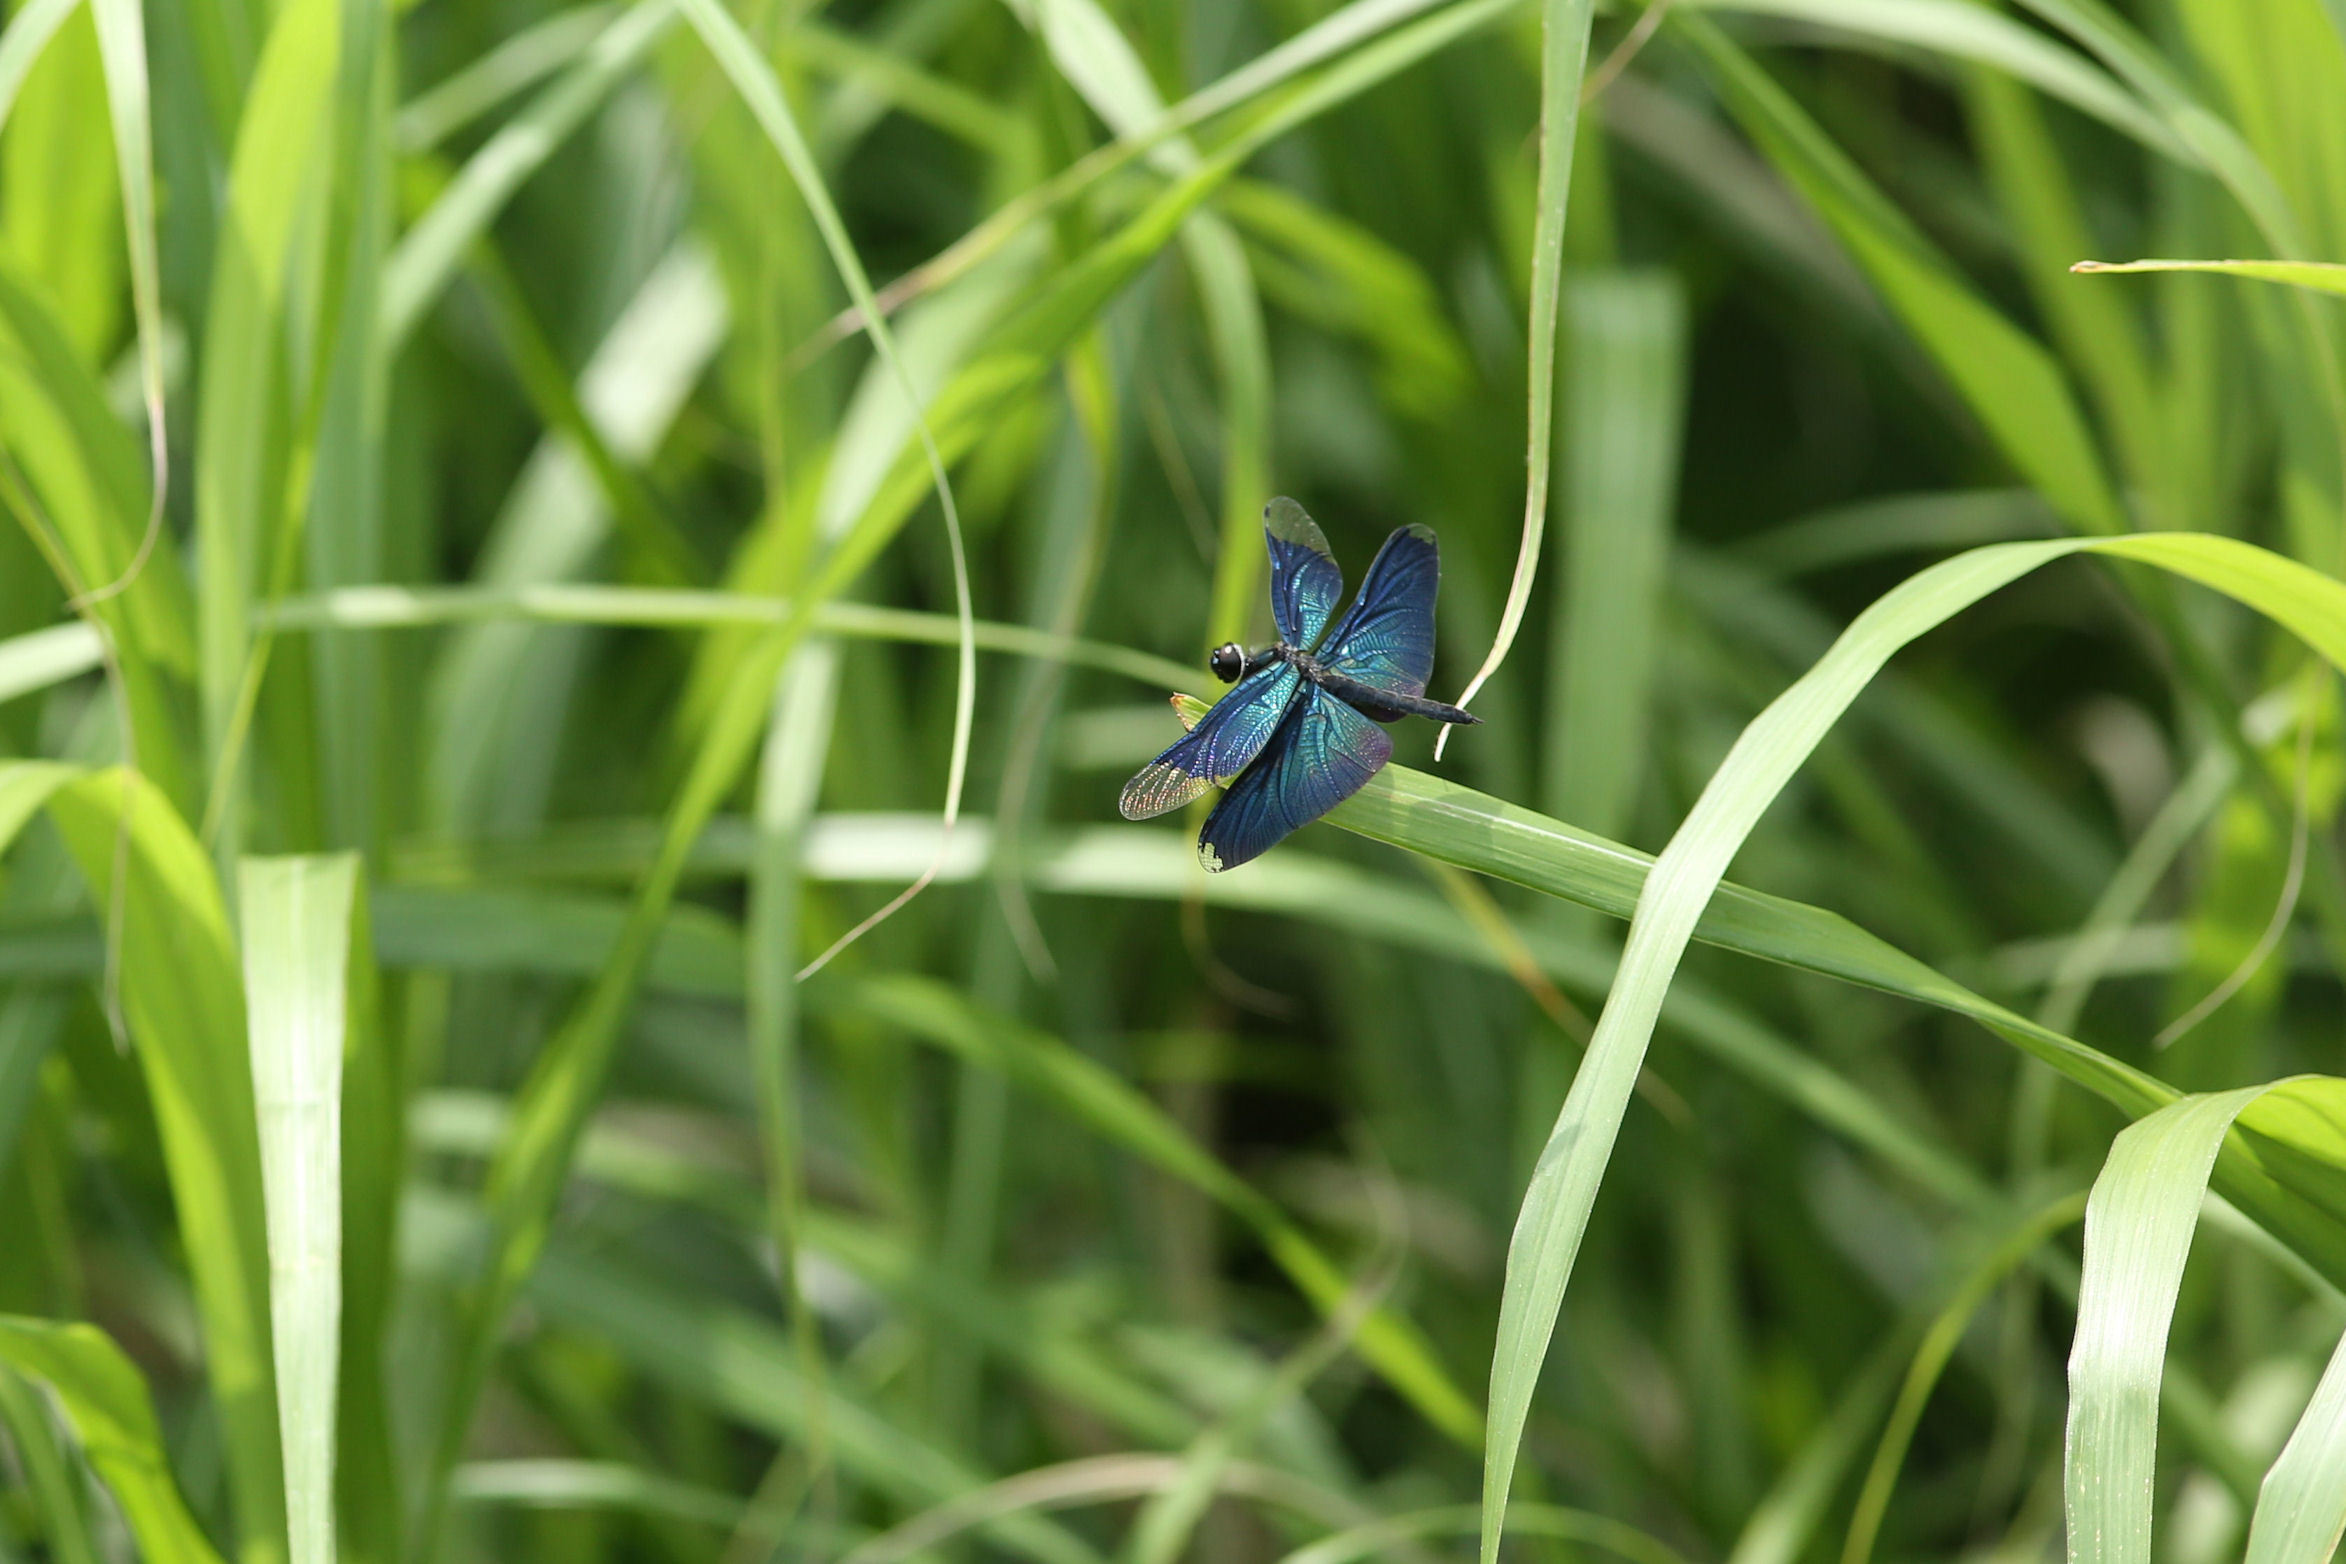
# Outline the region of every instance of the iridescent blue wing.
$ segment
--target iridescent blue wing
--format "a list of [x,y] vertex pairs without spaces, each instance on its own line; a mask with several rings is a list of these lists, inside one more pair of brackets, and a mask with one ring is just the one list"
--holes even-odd
[[1329,635],[1318,657],[1326,667],[1367,684],[1413,696],[1424,694],[1435,656],[1435,610],[1440,570],[1434,532],[1419,524],[1392,532],[1374,560],[1350,609]]
[[1294,830],[1327,812],[1359,789],[1392,755],[1392,741],[1385,731],[1342,700],[1313,685],[1306,685],[1255,764],[1239,777],[1212,811],[1200,834],[1198,854],[1209,871],[1229,869],[1258,856]]
[[1321,531],[1297,501],[1281,496],[1268,503],[1263,516],[1270,563],[1270,594],[1275,623],[1281,638],[1290,645],[1308,652],[1320,639],[1343,596],[1343,575]]
[[1237,775],[1262,752],[1292,704],[1301,677],[1292,665],[1278,661],[1239,680],[1187,733],[1129,780],[1119,798],[1119,809],[1126,819],[1143,820],[1181,807],[1202,795],[1211,785]]

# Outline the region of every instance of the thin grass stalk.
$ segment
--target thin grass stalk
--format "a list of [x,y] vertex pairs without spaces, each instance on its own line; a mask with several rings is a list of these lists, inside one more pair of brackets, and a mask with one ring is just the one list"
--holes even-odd
[[[1529,296],[1526,488],[1519,552],[1493,645],[1456,702],[1466,706],[1505,660],[1529,604],[1549,509],[1548,495],[1555,421],[1556,346],[1562,288],[1565,225],[1593,6],[1586,0],[1544,0],[1539,172]],[[1436,739],[1434,754],[1439,761],[1451,732],[1446,725]]]

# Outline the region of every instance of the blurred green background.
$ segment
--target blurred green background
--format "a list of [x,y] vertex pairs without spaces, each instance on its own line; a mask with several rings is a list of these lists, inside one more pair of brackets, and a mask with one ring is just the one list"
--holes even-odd
[[[2066,1427],[2082,1198],[2123,1125],[2168,1098],[2336,1069],[2346,917],[2335,687],[2300,635],[2338,655],[2346,386],[2332,301],[2251,277],[2071,275],[2080,259],[2346,256],[2346,14],[2320,0],[1663,0],[1595,9],[1579,0],[628,0],[11,0],[0,20],[0,1502],[0,1559],[1034,1559],[1053,1564],[1471,1557],[1488,1401],[1528,1405],[1508,1557],[1706,1561],[2044,1558],[2063,1549],[2063,1477],[2144,1471],[2161,1564],[2238,1558],[2269,1466],[2258,1560],[2328,1558],[2346,1413],[2320,1400],[2274,1467],[2346,1318],[2346,1115],[2320,1085],[2278,1093],[2230,1144],[2178,1310],[2119,1330],[2148,1368],[2121,1434]],[[1195,816],[1126,825],[1115,791],[1178,732],[1168,693],[1214,694],[1206,648],[1269,638],[1258,515],[1273,493],[1301,498],[1356,576],[1393,526],[1431,524],[1445,560],[1434,696],[1455,700],[1523,595],[1511,649],[1438,764],[1422,722],[1359,801],[1226,877],[1194,866]],[[1601,1011],[1640,876],[1712,780],[1761,819],[1720,902],[1645,1035],[1598,1041],[1628,1109],[1564,1207],[1589,1219],[1553,1338],[1498,1331],[1517,1210]],[[1868,606],[1937,559],[2016,540],[2183,530],[2246,540],[2275,607],[2207,564],[2058,559],[1921,635],[1782,787],[1720,765],[1741,731]],[[2098,1232],[2191,1232],[2206,1160],[2169,1150],[2096,1196]],[[792,976],[927,871],[936,881],[802,984]],[[2068,1536],[2068,1557],[2149,1563],[2149,1534]],[[2127,1299],[2160,1284],[2086,1258]]]

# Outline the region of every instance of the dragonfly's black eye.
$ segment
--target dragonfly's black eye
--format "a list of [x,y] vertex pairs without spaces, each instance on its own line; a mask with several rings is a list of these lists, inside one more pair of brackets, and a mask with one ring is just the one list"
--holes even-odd
[[1246,659],[1243,651],[1236,643],[1226,643],[1211,652],[1209,656],[1209,669],[1223,683],[1233,683],[1238,679],[1244,667]]

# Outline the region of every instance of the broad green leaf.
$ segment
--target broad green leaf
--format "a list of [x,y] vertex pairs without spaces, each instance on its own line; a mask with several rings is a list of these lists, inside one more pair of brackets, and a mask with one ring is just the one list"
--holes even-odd
[[[11,13],[7,38],[0,38],[0,178],[0,250],[17,278],[43,301],[85,365],[97,365],[112,350],[122,318],[124,267],[121,193],[110,125],[92,110],[106,91],[97,29],[87,12],[70,14],[51,40],[41,29],[56,26],[56,9],[29,5]],[[21,27],[28,39],[41,38],[33,70],[22,78],[24,91],[10,113],[13,37]]]
[[284,1557],[284,1493],[272,1371],[264,1208],[242,986],[227,916],[207,858],[171,804],[136,774],[118,769],[69,781],[50,795],[48,808],[102,913],[117,901],[117,843],[122,843],[120,993],[155,1114],[204,1340],[206,1368],[224,1435],[224,1452],[239,1534],[238,1556],[249,1564],[270,1564]]
[[2152,1491],[2160,1385],[2183,1268],[2219,1147],[2240,1112],[2268,1091],[2291,1089],[2286,1083],[2184,1098],[2132,1124],[2116,1138],[2089,1200],[2076,1332],[2069,1363],[2070,1395],[2064,1465],[2068,1555],[2073,1564],[2146,1564],[2151,1557]]
[[2252,1520],[2246,1555],[2247,1564],[2323,1564],[2333,1556],[2346,1526],[2346,1340],[2334,1352],[2307,1408],[2266,1476]]
[[91,1325],[0,1315],[0,1362],[42,1384],[56,1397],[97,1474],[107,1483],[148,1564],[217,1564],[219,1557],[189,1514],[172,1476],[144,1377],[107,1334]]
[[284,1451],[290,1564],[330,1564],[335,1557],[336,1416],[342,1307],[342,1142],[343,1068],[349,1024],[349,974],[358,884],[358,859],[342,857],[244,858],[239,867],[239,904],[252,1071],[266,1209],[279,1424]]
[[2033,492],[2021,489],[1991,489],[1905,495],[1863,501],[1797,519],[1739,542],[1734,554],[1772,575],[1795,575],[1905,552],[1921,553],[2049,534],[2058,522]]

